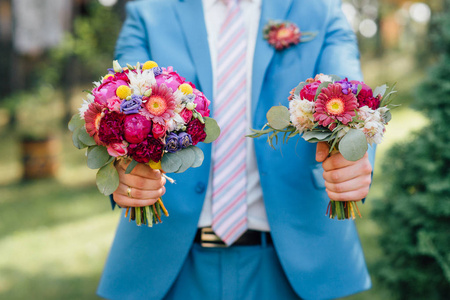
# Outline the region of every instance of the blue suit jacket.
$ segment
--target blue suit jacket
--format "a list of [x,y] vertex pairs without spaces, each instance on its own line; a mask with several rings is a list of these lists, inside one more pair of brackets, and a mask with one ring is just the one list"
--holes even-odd
[[[265,205],[275,248],[287,277],[295,291],[303,298],[316,299],[340,297],[370,288],[370,282],[358,236],[353,222],[329,220],[324,214],[329,200],[325,192],[321,164],[315,163],[315,145],[307,143],[300,139],[278,147],[283,151],[270,149],[265,138],[255,139],[255,147]],[[252,102],[253,128],[261,128],[266,122],[266,113],[270,107],[281,104],[288,105],[287,98],[290,90],[300,82],[318,73],[333,74],[361,81],[358,51],[355,37],[340,8],[340,0],[263,0],[259,32],[257,38],[253,67]],[[210,166],[211,150],[210,145],[200,145],[206,155],[202,166],[173,176],[177,183],[168,186],[164,201],[170,213],[163,223],[152,228],[139,227],[123,218],[120,222],[99,287],[99,294],[116,299],[161,299],[169,289],[181,267],[192,244],[207,188]],[[121,64],[143,62],[152,59],[162,66],[171,66],[183,76],[194,83],[212,101],[212,74],[208,44],[201,0],[148,0],[128,2],[127,7],[127,18],[117,43],[116,54]],[[314,31],[318,33],[314,40],[296,45],[281,51],[275,51],[262,36],[262,29],[267,22],[274,19],[291,21],[299,26],[302,31]]]

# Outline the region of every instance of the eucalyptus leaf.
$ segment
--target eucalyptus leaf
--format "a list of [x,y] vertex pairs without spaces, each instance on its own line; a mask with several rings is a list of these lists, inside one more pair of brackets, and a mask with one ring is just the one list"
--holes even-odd
[[195,146],[190,146],[189,148],[193,150],[195,154],[195,160],[192,166],[190,167],[195,168],[200,167],[202,164],[204,159],[204,155],[203,151],[199,148]]
[[87,164],[89,168],[93,169],[97,169],[102,167],[107,163],[110,158],[110,156],[108,152],[107,151],[106,147],[102,146],[93,146],[93,148],[89,151],[87,159]]
[[300,83],[297,87],[296,87],[294,91],[294,95],[299,96],[300,96],[300,92],[307,83],[305,82]]
[[96,143],[94,139],[87,133],[85,126],[82,126],[79,131],[78,138],[81,142],[87,146],[92,146],[96,145]]
[[328,75],[332,78],[333,82],[336,82],[342,80],[340,79],[342,78],[337,75]]
[[108,164],[99,169],[96,176],[96,180],[97,186],[100,192],[105,195],[109,195],[113,193],[117,188],[119,185],[119,176],[117,171],[115,167],[114,166],[114,162],[112,162]]
[[73,132],[72,137],[73,144],[76,148],[81,149],[88,147],[85,145],[80,141],[78,137],[80,133],[81,129],[81,127],[77,127]]
[[381,96],[379,97],[383,97],[385,94],[387,89],[387,85],[385,84],[383,85],[378,87],[377,86],[373,92],[373,96],[376,97],[379,95]]
[[220,133],[220,128],[217,123],[214,119],[208,117],[204,117],[205,125],[205,132],[207,136],[203,142],[206,143],[210,143],[214,141],[219,137]]
[[324,82],[322,83],[321,83],[317,89],[316,94],[314,100],[315,102],[317,99],[317,98],[321,92],[323,88],[327,88],[331,83],[332,82]]
[[319,141],[327,141],[330,136],[331,138],[332,133],[329,131],[308,131],[304,133],[303,132],[302,137],[303,139],[309,142],[312,142],[313,139]]
[[357,96],[358,96],[360,92],[362,89],[362,84],[358,84],[357,89],[356,97]]
[[392,118],[392,115],[390,111],[388,109],[382,116],[383,121],[386,125]]
[[340,152],[346,160],[351,161],[356,161],[362,158],[368,149],[367,139],[362,131],[355,129],[350,129],[349,131],[341,140],[338,147]]
[[196,155],[194,151],[190,148],[189,147],[177,152],[177,156],[181,159],[182,163],[181,167],[174,173],[180,173],[184,172],[193,165],[196,159]]
[[162,158],[161,163],[161,167],[164,172],[169,173],[173,173],[175,172],[181,167],[182,163],[181,159],[178,157],[176,153],[165,153]]
[[130,174],[134,168],[135,168],[138,163],[137,161],[133,159],[127,167],[125,173],[126,174]]
[[277,130],[282,130],[290,125],[290,116],[288,108],[284,106],[274,106],[267,112],[266,116],[270,126],[271,127]]
[[81,118],[79,114],[78,113],[74,115],[73,115],[71,119],[68,124],[68,127],[71,132],[72,132],[76,129],[84,125],[85,123],[86,122],[82,119]]

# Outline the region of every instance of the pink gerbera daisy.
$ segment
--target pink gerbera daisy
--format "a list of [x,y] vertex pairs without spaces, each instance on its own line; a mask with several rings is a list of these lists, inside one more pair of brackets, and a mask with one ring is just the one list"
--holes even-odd
[[171,90],[164,84],[158,85],[152,85],[152,92],[150,96],[143,98],[144,102],[143,107],[142,114],[148,117],[154,121],[161,124],[165,124],[165,121],[170,119],[174,114],[174,110],[176,107],[176,101]]
[[318,121],[320,126],[328,127],[332,131],[336,126],[337,120],[343,124],[348,124],[355,115],[355,110],[357,107],[357,98],[351,93],[345,95],[342,91],[342,87],[338,84],[330,84],[327,88],[323,88],[316,101],[314,117],[315,121]]
[[93,137],[95,141],[98,145],[102,145],[103,144],[99,139],[98,135],[100,124],[101,118],[102,120],[104,106],[101,105],[95,102],[94,102],[90,104],[89,104],[88,108],[84,114],[84,118],[86,123],[85,127],[88,134]]

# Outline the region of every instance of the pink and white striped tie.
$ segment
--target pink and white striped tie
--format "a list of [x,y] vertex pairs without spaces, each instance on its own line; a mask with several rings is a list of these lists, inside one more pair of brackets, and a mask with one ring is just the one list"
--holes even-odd
[[221,27],[218,42],[218,51],[216,75],[216,85],[214,101],[214,116],[221,129],[221,134],[214,144],[213,162],[214,160],[213,176],[212,212],[213,218],[212,225],[213,231],[229,246],[247,230],[246,176],[246,154],[245,137],[247,124],[246,119],[246,50],[247,44],[244,20],[240,11],[238,0],[226,0],[228,9],[225,21]]

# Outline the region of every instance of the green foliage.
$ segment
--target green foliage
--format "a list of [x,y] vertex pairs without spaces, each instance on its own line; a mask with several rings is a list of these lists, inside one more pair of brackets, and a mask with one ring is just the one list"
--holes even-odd
[[210,143],[216,140],[220,134],[220,128],[217,123],[214,119],[207,117],[204,118],[205,125],[205,129],[204,129],[207,136],[203,142],[206,143]]
[[350,129],[344,136],[339,143],[338,146],[339,151],[343,156],[347,160],[352,161],[356,161],[362,158],[368,150],[368,146],[366,138],[364,133],[360,130],[354,129]]
[[48,55],[48,59],[44,60],[42,65],[39,69],[39,76],[40,80],[57,85],[70,81],[69,78],[73,77],[75,73],[79,74],[82,73],[81,79],[87,82],[91,82],[102,74],[106,72],[105,66],[109,66],[113,58],[114,47],[121,25],[120,18],[113,9],[102,6],[96,1],[92,1],[88,7],[88,14],[76,17],[73,24],[73,29],[71,33],[67,33],[62,43],[57,47],[51,50]]
[[[379,239],[384,253],[374,275],[395,294],[397,299],[446,299],[450,291],[450,139],[450,109],[448,103],[450,96],[450,58],[448,48],[440,46],[442,53],[440,61],[430,72],[428,76],[418,89],[414,106],[423,112],[430,120],[430,124],[415,135],[413,140],[393,147],[387,155],[383,168],[386,182],[385,194],[383,198],[375,202],[374,216],[384,231]],[[445,18],[440,18],[441,31],[450,31],[449,12]],[[441,45],[450,45],[450,34],[442,36]]]

